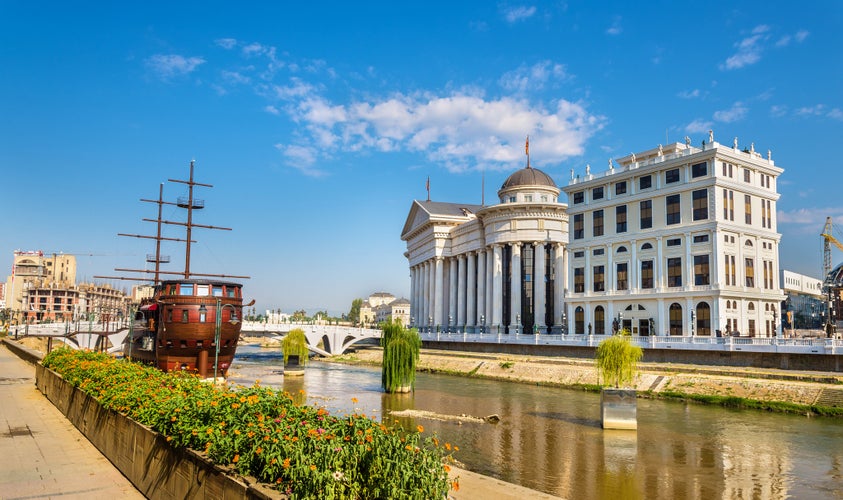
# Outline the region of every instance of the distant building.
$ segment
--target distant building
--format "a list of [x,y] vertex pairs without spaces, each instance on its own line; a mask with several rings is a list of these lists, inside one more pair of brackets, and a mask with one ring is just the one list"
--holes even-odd
[[823,280],[795,273],[785,270],[781,270],[780,282],[785,296],[782,308],[783,315],[782,320],[782,328],[793,329],[817,329],[822,328],[828,318],[827,301],[823,293]]
[[360,308],[360,323],[365,324],[380,323],[394,319],[400,321],[403,325],[408,326],[409,320],[409,300],[402,298],[397,300],[394,295],[383,292],[378,292],[369,296],[368,299],[363,301]]
[[5,287],[5,300],[14,322],[67,321],[81,320],[112,321],[127,313],[130,300],[123,292],[115,289],[109,285],[87,284],[76,284],[76,260],[74,255],[60,254],[44,255],[43,251],[14,251],[12,273],[8,278]]

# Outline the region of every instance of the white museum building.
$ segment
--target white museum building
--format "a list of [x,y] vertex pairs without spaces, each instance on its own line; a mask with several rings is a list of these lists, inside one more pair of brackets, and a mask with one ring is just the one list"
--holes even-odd
[[588,167],[584,177],[573,177],[563,191],[568,195],[572,237],[568,243],[570,283],[564,300],[571,320],[571,333],[607,333],[621,325],[635,335],[733,335],[774,337],[781,323],[780,303],[785,299],[779,281],[779,235],[776,222],[777,178],[784,170],[774,165],[769,150],[765,159],[752,148],[739,150],[736,137],[731,148],[715,142],[710,131],[708,144],[695,149],[688,140],[624,157],[600,174],[592,174]]
[[569,204],[558,201],[560,190],[550,176],[530,165],[512,174],[498,191],[499,203],[489,206],[414,200],[402,232],[411,274],[410,325],[422,330],[476,333],[608,334],[621,327],[636,335],[733,335],[771,337],[780,329],[783,293],[779,278],[779,234],[776,228],[777,177],[784,171],[770,159],[755,152],[754,145],[739,151],[737,137],[730,148],[714,141],[712,132],[700,148],[692,147],[689,139],[610,161],[607,171],[574,176],[563,189]]
[[568,240],[568,218],[565,204],[558,201],[560,190],[547,174],[530,166],[525,167],[509,176],[498,192],[500,203],[489,206],[414,200],[401,235],[406,244],[411,276],[411,325],[426,331],[443,331],[477,333],[517,333],[538,331],[542,333],[562,333],[565,318],[562,306],[567,269],[565,245]]

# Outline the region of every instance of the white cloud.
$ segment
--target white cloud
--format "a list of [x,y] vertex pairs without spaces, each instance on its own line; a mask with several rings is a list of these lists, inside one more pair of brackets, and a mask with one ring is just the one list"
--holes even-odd
[[[440,162],[453,171],[477,168],[499,169],[509,168],[523,157],[523,137],[529,134],[534,148],[544,164],[556,164],[567,158],[582,154],[585,141],[604,125],[605,118],[589,114],[582,104],[560,100],[549,109],[533,106],[525,100],[510,98],[488,100],[478,96],[460,93],[445,96],[397,94],[380,100],[360,101],[344,105],[335,105],[322,98],[304,98],[291,108],[292,118],[309,132],[311,141],[321,146],[320,154],[337,150],[355,152],[369,149],[380,151],[406,151],[424,154],[432,161]],[[301,151],[291,150],[284,155],[301,161]]]
[[518,6],[516,7],[511,7],[504,9],[503,14],[506,21],[510,23],[514,23],[532,17],[536,12],[536,6]]
[[782,36],[775,44],[776,47],[785,47],[789,45],[794,41],[797,43],[801,43],[809,36],[809,32],[805,30],[801,30],[796,33],[792,35],[788,34]]
[[268,105],[264,107],[264,111],[274,115],[278,115],[281,113],[280,112],[276,107],[271,105]]
[[791,233],[818,236],[820,231],[824,225],[827,217],[832,217],[834,225],[843,225],[843,207],[830,207],[818,208],[801,208],[790,211],[777,210],[777,220],[778,224],[792,226],[786,229]]
[[227,71],[225,70],[220,73],[225,81],[230,84],[248,84],[251,82],[251,78],[242,74],[242,73],[234,71]]
[[698,98],[701,94],[701,93],[699,89],[692,89],[694,90],[686,91],[682,91],[678,93],[678,97],[685,99]]
[[794,37],[797,42],[797,43],[801,43],[809,36],[810,32],[806,30],[799,30],[794,36]]
[[746,115],[748,111],[748,108],[740,102],[736,102],[730,109],[717,111],[712,115],[715,121],[730,123],[743,119]]
[[760,60],[763,44],[769,37],[769,27],[765,25],[759,25],[754,28],[749,36],[734,44],[737,49],[736,53],[728,58],[720,67],[721,70],[727,70],[738,69],[748,65],[754,64]]
[[231,49],[237,45],[237,40],[232,38],[222,38],[215,40],[215,44],[225,49]]
[[305,175],[316,177],[325,176],[324,172],[314,166],[318,157],[318,152],[315,148],[307,146],[276,144],[275,146],[282,154],[287,159],[286,164],[298,170]]
[[174,54],[156,54],[146,59],[145,63],[148,69],[159,79],[166,81],[189,74],[206,61],[200,57],[186,57]]
[[701,119],[697,119],[685,126],[685,131],[689,133],[703,133],[707,132],[712,129],[713,125],[712,121],[706,121]]
[[774,117],[782,117],[788,114],[788,107],[785,105],[773,105],[770,109],[770,114]]
[[827,115],[828,117],[836,120],[843,121],[843,110],[842,112],[839,108],[835,108],[831,110],[830,110]]
[[528,90],[541,90],[551,79],[558,81],[563,80],[567,78],[565,66],[560,64],[546,60],[537,63],[530,67],[523,64],[515,70],[505,73],[499,80],[499,84],[505,89],[511,92],[524,92]]
[[612,25],[606,30],[606,33],[614,36],[622,34],[621,18],[620,16],[616,16],[613,21]]

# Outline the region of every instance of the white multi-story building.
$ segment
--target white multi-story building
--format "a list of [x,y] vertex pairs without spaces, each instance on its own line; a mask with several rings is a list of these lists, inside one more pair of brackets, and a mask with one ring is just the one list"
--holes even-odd
[[776,228],[777,177],[783,172],[769,157],[762,157],[751,148],[747,150],[722,145],[710,139],[699,148],[677,143],[624,157],[603,173],[573,177],[563,190],[568,196],[571,225],[568,266],[569,282],[564,304],[570,321],[570,333],[606,334],[619,327],[629,329],[633,335],[712,335],[716,333],[768,337],[776,335],[781,318],[780,304],[784,297],[779,281],[779,234]]
[[411,276],[410,325],[425,330],[468,332],[515,333],[526,331],[561,332],[564,319],[561,304],[566,277],[565,244],[568,240],[568,218],[565,204],[558,201],[559,189],[551,177],[530,165],[513,173],[504,183],[498,193],[500,203],[489,206],[414,200],[400,237],[406,242]]

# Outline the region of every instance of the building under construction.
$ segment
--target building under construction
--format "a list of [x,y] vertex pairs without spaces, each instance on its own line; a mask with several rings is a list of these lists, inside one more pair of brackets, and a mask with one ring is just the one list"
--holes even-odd
[[843,321],[843,299],[843,262],[832,269],[831,245],[834,245],[843,252],[843,245],[834,234],[834,229],[831,217],[827,217],[821,236],[823,240],[823,292],[826,299],[827,316],[828,320],[824,326],[826,334],[829,338],[835,334]]

